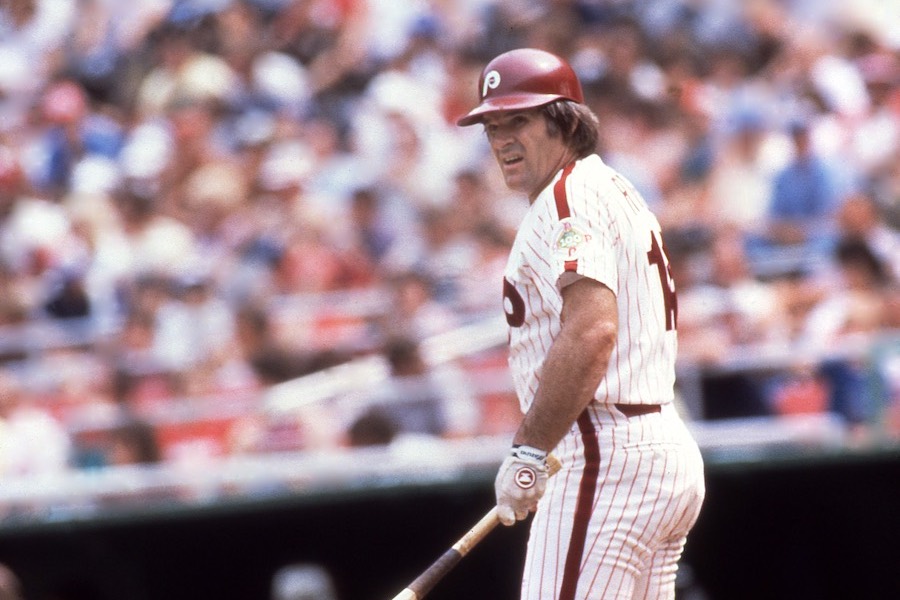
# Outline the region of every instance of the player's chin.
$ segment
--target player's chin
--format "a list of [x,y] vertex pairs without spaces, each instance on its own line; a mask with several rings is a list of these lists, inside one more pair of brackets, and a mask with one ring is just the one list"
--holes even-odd
[[528,192],[529,190],[521,173],[520,173],[513,169],[501,168],[505,183],[510,190],[518,192]]

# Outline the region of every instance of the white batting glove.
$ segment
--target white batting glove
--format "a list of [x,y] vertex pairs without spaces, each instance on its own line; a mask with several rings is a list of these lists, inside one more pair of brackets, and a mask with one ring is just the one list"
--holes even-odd
[[495,489],[497,501],[497,512],[501,523],[508,526],[513,525],[516,521],[525,519],[530,511],[534,510],[546,487],[548,472],[546,461],[548,452],[528,446],[519,445],[513,447],[509,455],[502,464],[495,481]]

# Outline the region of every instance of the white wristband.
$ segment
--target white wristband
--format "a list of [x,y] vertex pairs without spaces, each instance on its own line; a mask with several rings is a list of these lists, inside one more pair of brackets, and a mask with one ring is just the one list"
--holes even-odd
[[525,445],[512,445],[511,454],[514,458],[531,460],[545,464],[548,454],[547,452],[531,446]]

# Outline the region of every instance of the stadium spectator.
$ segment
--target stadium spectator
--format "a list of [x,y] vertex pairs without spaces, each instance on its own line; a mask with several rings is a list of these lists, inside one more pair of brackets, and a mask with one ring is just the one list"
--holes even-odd
[[385,446],[391,444],[396,438],[398,434],[396,422],[379,407],[373,407],[365,411],[352,421],[346,432],[346,446],[353,448],[376,446]]
[[159,463],[162,458],[162,453],[153,428],[148,422],[131,417],[107,432],[108,446],[105,451],[107,464],[115,466],[149,464]]
[[876,255],[866,241],[858,238],[843,238],[836,244],[834,255],[837,271],[835,279],[829,281],[830,287],[808,316],[802,336],[803,343],[813,347],[825,347],[834,345],[842,336],[864,332],[877,332],[885,321],[886,303],[889,291],[896,285],[890,272],[883,261]]
[[708,275],[701,281],[685,286],[679,295],[679,318],[680,350],[692,360],[703,362],[714,360],[735,346],[786,343],[780,295],[777,286],[754,275],[739,229],[720,229],[713,241],[709,253]]
[[[407,338],[395,337],[385,342],[385,352],[389,367],[389,375],[384,384],[370,391],[369,400],[377,411],[387,419],[395,435],[408,434],[421,434],[441,437],[448,429],[447,409],[450,402],[465,401],[464,398],[450,397],[446,388],[441,388],[429,372],[429,368],[421,354],[419,346],[415,341]],[[370,417],[375,413],[369,412]]]
[[4,118],[0,120],[2,129],[19,127],[27,121],[33,95],[56,76],[59,67],[56,61],[58,51],[70,33],[77,16],[74,5],[64,0],[11,0],[0,7],[0,62],[3,66],[0,72],[0,88],[7,92],[3,108]]
[[390,262],[389,256],[393,245],[399,233],[386,221],[382,206],[382,200],[378,190],[372,187],[365,187],[355,190],[352,194],[349,216],[351,227],[351,234],[354,238],[353,246],[363,253],[367,262],[373,269],[377,269],[385,262]]
[[432,273],[415,270],[401,273],[391,279],[392,311],[380,319],[379,328],[390,335],[404,335],[413,339],[420,341],[430,336],[450,330],[453,326],[461,323],[461,316],[455,313],[449,306],[442,303],[437,297],[436,281]]
[[[887,266],[874,252],[865,239],[854,237],[845,237],[838,241],[834,251],[834,260],[837,271],[822,299],[814,306],[807,317],[799,342],[805,348],[835,347],[842,343],[850,347],[860,335],[877,336],[889,319],[890,299],[898,286]],[[870,397],[867,387],[870,367],[859,357],[838,353],[823,359],[817,369],[830,391],[828,409],[840,415],[851,425],[858,426],[870,421],[874,413],[874,399]]]
[[836,167],[818,154],[813,143],[812,124],[805,117],[790,122],[788,132],[793,145],[793,158],[775,176],[767,214],[768,224],[767,244],[774,253],[769,255],[777,259],[782,251],[795,251],[795,265],[799,268],[808,268],[817,261],[828,258],[835,241],[834,219],[840,204],[848,191]]
[[4,368],[0,373],[0,441],[0,478],[28,476],[45,476],[60,473],[68,467],[71,447],[71,440],[63,425],[47,410],[37,404],[35,396],[16,376]]
[[746,239],[758,238],[764,234],[775,172],[778,167],[778,157],[773,157],[772,145],[778,145],[760,108],[744,109],[729,120],[721,147],[714,160],[704,193],[704,210],[703,219],[710,228],[736,227]]
[[735,352],[739,348],[754,348],[759,354],[771,346],[790,343],[785,328],[780,287],[774,283],[762,280],[753,273],[740,229],[724,228],[719,230],[711,243],[708,272],[697,281],[678,279],[685,284],[679,287],[679,354],[686,363],[709,368],[702,378],[703,414],[706,418],[715,419],[765,415],[771,412],[763,382],[754,372],[727,369],[717,370],[716,365],[741,359]]
[[234,312],[215,292],[211,274],[187,272],[172,282],[174,289],[169,299],[156,312],[153,346],[154,355],[161,366],[175,376],[181,384],[180,395],[197,396],[224,391],[220,375],[229,357],[229,349],[234,342],[235,333]]
[[839,234],[845,238],[859,241],[866,245],[883,264],[896,282],[900,282],[900,232],[888,224],[881,208],[870,194],[859,192],[845,199],[836,217],[836,222]]

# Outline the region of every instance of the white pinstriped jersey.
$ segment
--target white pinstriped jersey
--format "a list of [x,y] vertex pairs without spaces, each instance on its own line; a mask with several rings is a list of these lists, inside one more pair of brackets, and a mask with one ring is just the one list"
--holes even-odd
[[[532,521],[521,594],[521,600],[675,600],[675,572],[688,533],[696,521],[704,498],[703,462],[698,448],[673,406],[677,310],[674,285],[663,249],[659,223],[633,186],[593,154],[564,168],[534,201],[521,224],[504,275],[504,303],[510,330],[510,366],[523,412],[527,412],[541,382],[541,371],[548,352],[561,327],[562,287],[584,276],[603,283],[616,294],[619,334],[606,371],[590,404],[554,450],[563,467],[549,482]],[[663,405],[659,410],[629,417],[615,405],[626,404]]]
[[662,244],[659,223],[635,188],[594,154],[566,166],[537,197],[521,223],[504,274],[504,307],[510,328],[510,366],[522,410],[527,411],[541,381],[541,370],[549,348],[561,329],[562,287],[579,276],[592,278],[608,286],[618,298],[619,335],[606,373],[595,394],[595,401],[604,404],[667,404],[673,400],[674,368],[677,347],[676,326],[677,310],[674,286]]

